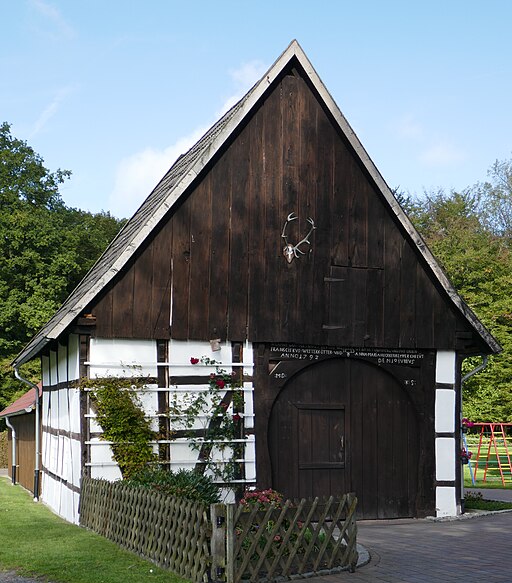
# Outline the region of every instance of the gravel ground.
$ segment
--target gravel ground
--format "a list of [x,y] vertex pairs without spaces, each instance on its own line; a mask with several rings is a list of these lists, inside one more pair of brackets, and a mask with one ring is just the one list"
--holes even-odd
[[42,583],[43,579],[34,579],[23,577],[18,575],[14,572],[8,571],[9,572],[0,571],[0,583]]

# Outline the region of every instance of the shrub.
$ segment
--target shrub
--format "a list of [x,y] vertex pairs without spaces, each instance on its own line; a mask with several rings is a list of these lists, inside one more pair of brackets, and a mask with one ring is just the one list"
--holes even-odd
[[282,502],[283,496],[278,492],[271,489],[260,490],[254,489],[256,490],[246,490],[243,497],[239,503],[247,507],[248,508],[257,505],[260,510],[267,510],[268,505],[272,505],[279,509]]
[[4,431],[0,433],[0,468],[8,468],[8,431]]
[[125,483],[135,486],[140,486],[169,495],[188,499],[206,504],[218,503],[220,500],[218,488],[210,477],[198,473],[194,471],[182,470],[174,472],[158,468],[150,468],[148,467],[137,472],[129,479],[125,480]]

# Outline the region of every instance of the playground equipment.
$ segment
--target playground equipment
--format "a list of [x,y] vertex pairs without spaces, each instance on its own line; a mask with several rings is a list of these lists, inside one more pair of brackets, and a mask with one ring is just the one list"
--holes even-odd
[[[507,429],[512,427],[512,423],[505,423],[492,422],[488,423],[474,423],[472,427],[478,429],[478,444],[476,456],[472,459],[468,459],[469,469],[473,485],[475,483],[479,470],[482,471],[484,465],[482,482],[486,482],[489,475],[499,476],[503,486],[512,485],[512,466],[511,462],[512,446],[512,440],[507,443]],[[468,442],[466,433],[463,433],[463,444],[466,451],[468,451]]]

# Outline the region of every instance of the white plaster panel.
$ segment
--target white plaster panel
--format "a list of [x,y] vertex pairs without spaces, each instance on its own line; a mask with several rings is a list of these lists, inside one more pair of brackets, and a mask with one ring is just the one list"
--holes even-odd
[[[181,376],[186,376],[191,374],[191,369],[196,369],[195,374],[208,376],[211,373],[216,371],[216,366],[207,366],[199,362],[193,366],[190,362],[190,358],[199,358],[206,357],[219,363],[218,367],[223,368],[227,371],[231,371],[232,353],[232,347],[230,342],[222,343],[220,351],[212,351],[211,346],[209,342],[188,341],[180,341],[171,339],[169,346],[169,361],[171,364],[171,371],[172,375]],[[249,364],[244,368],[248,374],[252,374],[253,355],[252,346],[249,344],[244,347],[243,356],[243,362]]]
[[156,342],[152,340],[130,339],[112,339],[90,338],[90,374],[91,378],[106,376],[130,377],[135,376],[157,376],[156,362],[157,358],[156,347]]
[[79,336],[75,334],[70,334],[68,341],[68,370],[69,380],[76,380],[80,378],[79,365]]
[[41,413],[42,425],[49,425],[49,405],[50,393],[45,391],[43,391],[42,398],[42,404]]
[[54,385],[57,384],[58,380],[57,361],[57,355],[55,351],[50,351],[50,385]]
[[91,467],[91,477],[94,479],[103,479],[111,481],[114,481],[122,479],[121,473],[117,465],[112,466],[95,466]]
[[47,505],[57,514],[66,520],[78,525],[78,513],[79,495],[72,491],[59,481],[55,480],[47,474],[43,474],[41,496],[42,501]]
[[57,353],[58,381],[60,383],[68,381],[68,368],[67,347],[59,344]]
[[102,429],[98,422],[97,422],[95,418],[89,418],[89,424],[90,432],[93,433],[97,433],[102,432]]
[[455,431],[455,391],[447,389],[436,389],[435,412],[435,431],[438,433],[451,433]]
[[46,387],[50,386],[50,360],[48,356],[42,356],[42,378],[43,386]]
[[53,473],[57,475],[58,461],[58,436],[50,434],[49,437],[49,459],[48,470]]
[[[251,390],[244,390],[244,423],[246,428],[254,428],[254,414],[253,391]],[[253,388],[251,383],[244,383],[244,389],[251,389]]]
[[52,407],[52,392],[48,391],[43,393],[43,399],[45,414],[46,415],[45,424],[51,427],[53,422]]
[[438,351],[436,361],[436,382],[442,383],[455,384],[455,371],[456,355],[454,351]]
[[57,465],[57,475],[67,481],[67,474],[66,472],[67,468],[64,462],[66,451],[66,443],[67,439],[62,435],[58,435],[58,442]]
[[436,438],[436,442],[435,446],[436,452],[436,479],[439,481],[450,481],[455,480],[455,442],[454,438]]
[[90,450],[90,460],[92,464],[101,463],[113,463],[113,454],[109,444],[96,439],[91,441]]
[[70,427],[70,417],[71,413],[70,408],[70,403],[68,399],[68,388],[63,388],[58,391],[59,409],[59,429],[65,431],[69,431]]
[[[137,391],[136,395],[142,406],[147,416],[153,416],[157,413],[158,407],[158,393],[155,391],[148,391],[143,389],[138,391]],[[148,385],[148,388],[152,387],[156,387],[156,385]]]
[[76,388],[68,388],[69,402],[70,424],[70,431],[73,433],[80,433],[81,429],[80,422],[80,389]]
[[436,513],[437,517],[457,516],[458,512],[458,509],[456,501],[456,494],[455,487],[446,487],[436,487]]
[[49,438],[49,434],[45,431],[43,431],[42,434],[41,444],[42,448],[42,464],[44,468],[49,468],[50,458]]
[[81,443],[77,440],[70,440],[71,447],[70,448],[70,456],[71,454],[70,467],[71,475],[70,480],[73,485],[78,487],[80,486],[81,470]]
[[195,459],[197,458],[197,451],[192,450],[192,449],[188,443],[182,440],[176,440],[170,443],[170,449],[171,453],[170,458],[173,462],[180,462],[186,463],[191,462],[195,463]]

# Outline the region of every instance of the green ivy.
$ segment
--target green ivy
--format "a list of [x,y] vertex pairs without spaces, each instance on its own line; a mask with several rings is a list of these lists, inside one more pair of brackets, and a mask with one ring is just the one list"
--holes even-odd
[[84,379],[81,384],[82,388],[93,389],[89,392],[96,414],[96,419],[103,431],[100,439],[112,442],[111,447],[114,459],[120,467],[123,478],[129,478],[152,462],[156,461],[156,456],[153,452],[151,441],[156,440],[156,432],[151,429],[151,422],[146,416],[137,394],[145,386],[143,380],[109,377],[94,379]]

